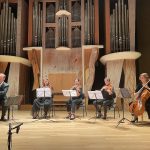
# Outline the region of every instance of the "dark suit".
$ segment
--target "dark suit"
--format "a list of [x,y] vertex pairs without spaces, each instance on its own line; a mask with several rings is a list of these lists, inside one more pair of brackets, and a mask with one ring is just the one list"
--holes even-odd
[[6,94],[8,90],[9,86],[7,83],[3,82],[0,86],[0,102],[2,106],[2,112],[1,119],[4,119],[5,113],[6,115],[7,107],[7,98]]

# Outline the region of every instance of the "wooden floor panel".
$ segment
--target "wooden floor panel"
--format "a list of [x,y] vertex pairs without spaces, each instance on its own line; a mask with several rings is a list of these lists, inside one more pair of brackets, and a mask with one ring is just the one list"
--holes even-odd
[[[78,150],[76,149],[83,150],[142,150],[149,150],[150,146],[150,122],[147,118],[146,113],[144,116],[144,122],[141,122],[136,125],[133,125],[126,121],[120,125],[116,128],[117,123],[121,118],[113,119],[113,112],[109,111],[109,117],[106,121],[101,119],[88,119],[93,116],[95,112],[90,110],[87,117],[83,118],[78,118],[73,121],[68,120],[63,118],[67,115],[65,111],[56,111],[56,115],[53,119],[48,119],[32,120],[30,111],[15,111],[14,115],[15,121],[19,123],[24,122],[20,129],[19,134],[13,134],[12,138],[13,142],[13,150]],[[14,121],[7,122],[0,122],[0,150],[7,150],[7,140],[8,124],[11,123],[15,125]],[[126,111],[125,116],[129,119],[131,119],[130,114]],[[82,116],[82,112],[78,112],[78,116]]]

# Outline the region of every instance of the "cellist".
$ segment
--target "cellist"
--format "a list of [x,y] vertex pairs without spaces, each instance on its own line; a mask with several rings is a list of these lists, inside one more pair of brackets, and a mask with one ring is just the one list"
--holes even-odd
[[[150,82],[148,82],[150,78],[149,77],[148,73],[142,73],[142,75],[141,73],[139,77],[140,83],[138,84],[137,85],[134,95],[135,95],[139,94],[137,92],[144,86],[146,86],[143,88],[149,91],[150,91]],[[148,117],[150,120],[150,97],[146,100],[145,107],[146,112],[147,110]],[[133,123],[138,122],[138,116],[136,116],[133,112],[132,116],[133,114],[133,119],[130,121]],[[140,94],[141,96],[142,94],[143,93]],[[149,84],[146,84],[147,83]]]

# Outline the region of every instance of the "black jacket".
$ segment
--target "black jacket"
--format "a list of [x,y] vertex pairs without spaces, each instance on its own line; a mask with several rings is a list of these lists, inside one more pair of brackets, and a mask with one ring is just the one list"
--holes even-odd
[[6,82],[3,82],[2,86],[1,84],[0,87],[0,101],[3,100],[7,99],[6,93],[7,93],[9,86]]

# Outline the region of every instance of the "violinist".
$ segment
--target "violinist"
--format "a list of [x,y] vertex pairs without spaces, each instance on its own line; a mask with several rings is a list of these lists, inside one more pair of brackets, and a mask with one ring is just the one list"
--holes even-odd
[[[106,119],[107,117],[107,107],[113,105],[114,101],[115,95],[114,89],[111,83],[109,78],[106,77],[104,80],[105,84],[101,89],[102,94],[104,99],[102,99],[94,100],[93,103],[97,111],[97,116],[95,117],[100,118],[102,117],[102,119]],[[104,108],[104,117],[101,112],[101,107],[103,106]]]
[[[150,94],[150,82],[147,82],[150,80],[149,77],[148,73],[142,73],[142,75],[141,73],[139,77],[140,83],[138,84],[137,85],[134,95],[136,96],[141,88],[143,87],[143,90],[139,95],[138,99],[142,99],[142,95],[144,91],[145,88],[147,90],[144,92],[149,92]],[[146,112],[147,110],[148,117],[150,120],[150,96],[148,95],[145,101],[146,101],[145,103],[145,107],[144,105]],[[133,115],[133,119],[131,121],[132,123],[137,122],[138,122],[138,115],[135,115],[137,114],[133,112],[132,115]]]
[[66,119],[74,120],[75,118],[75,111],[76,107],[80,105],[82,102],[82,96],[83,96],[82,92],[82,88],[80,82],[80,81],[77,77],[74,82],[74,84],[71,89],[72,90],[76,90],[77,94],[77,96],[76,97],[72,97],[68,100],[66,106],[67,104],[67,108],[68,116],[67,115]]

